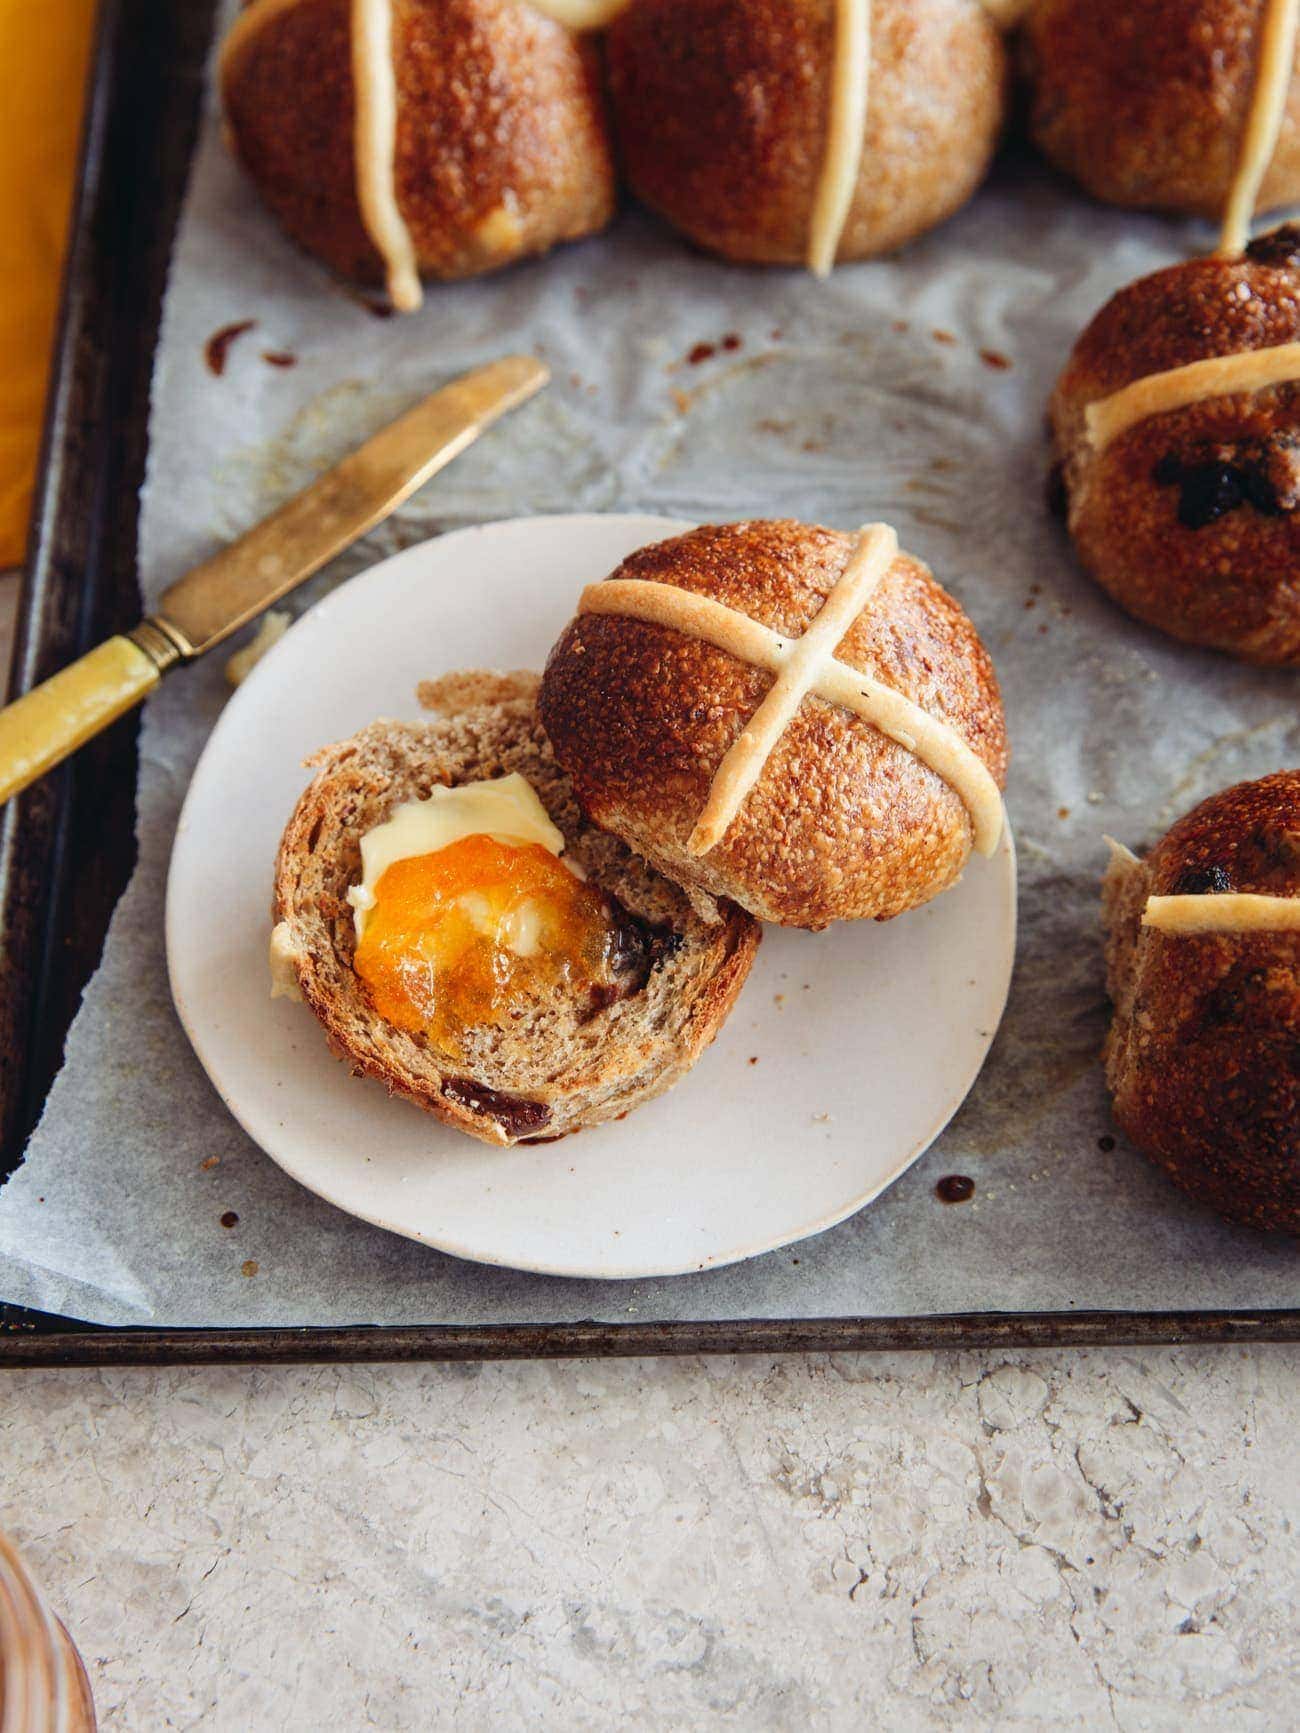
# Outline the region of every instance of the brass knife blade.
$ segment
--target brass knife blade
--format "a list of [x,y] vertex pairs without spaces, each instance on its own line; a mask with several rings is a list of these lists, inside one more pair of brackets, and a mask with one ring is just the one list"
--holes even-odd
[[548,381],[549,369],[529,357],[508,357],[473,371],[427,398],[226,549],[189,572],[164,592],[159,609],[127,633],[114,636],[0,710],[0,806],[148,696],[168,669],[219,644],[381,521],[503,414],[528,399]]
[[382,521],[500,417],[538,392],[549,381],[549,368],[531,357],[512,355],[474,370],[438,391],[364,443],[330,471],[222,551],[192,569],[165,591],[150,619],[173,639],[184,657],[199,656],[242,627]]

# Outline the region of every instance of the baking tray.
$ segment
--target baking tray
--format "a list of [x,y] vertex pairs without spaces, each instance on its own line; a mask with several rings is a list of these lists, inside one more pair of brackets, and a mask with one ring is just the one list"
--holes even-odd
[[[28,563],[16,633],[10,692],[14,696],[140,615],[135,563],[138,496],[145,466],[150,380],[168,261],[198,123],[215,0],[102,0],[77,200]],[[1300,1340],[1300,1309],[1252,1311],[1014,1313],[620,1324],[228,1329],[105,1328],[0,1305],[0,1366],[514,1358],[719,1352],[1063,1346]],[[134,865],[135,718],[128,718],[2,812],[0,833],[0,1179],[15,1169],[61,1058],[64,1035],[101,948],[109,917]]]

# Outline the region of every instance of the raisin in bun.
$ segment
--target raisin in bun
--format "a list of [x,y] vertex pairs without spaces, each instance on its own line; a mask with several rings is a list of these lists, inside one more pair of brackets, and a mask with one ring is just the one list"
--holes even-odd
[[1300,771],[1288,771],[1229,788],[1204,802],[1174,826],[1142,862],[1118,849],[1104,888],[1109,988],[1116,1009],[1105,1052],[1116,1122],[1186,1192],[1231,1219],[1251,1226],[1300,1233]]
[[222,47],[221,86],[230,142],[268,205],[292,238],[347,279],[388,286],[395,304],[405,310],[419,304],[421,275],[446,279],[470,277],[604,227],[613,213],[616,188],[594,44],[524,0],[251,0]]
[[[607,48],[612,104],[627,179],[638,196],[696,243],[732,259],[766,263],[811,263],[817,268],[889,251],[934,226],[965,204],[983,178],[1003,125],[1007,88],[1005,53],[999,30],[976,0],[774,0],[636,0],[611,26]],[[833,101],[838,66],[846,80],[842,106]]]
[[[1285,0],[1036,0],[1025,21],[1023,61],[1030,89],[1030,130],[1046,156],[1097,198],[1119,205],[1220,218],[1227,211],[1235,183],[1245,164],[1256,102],[1267,113],[1270,14],[1287,5]],[[1250,204],[1263,211],[1300,199],[1300,88],[1289,52],[1279,68],[1280,124],[1270,150],[1266,139],[1254,167],[1259,183]]]
[[1125,288],[1104,307],[1077,342],[1050,403],[1054,445],[1070,534],[1086,570],[1131,614],[1185,642],[1217,648],[1258,663],[1295,664],[1300,661],[1300,355],[1300,229],[1287,226],[1257,240],[1242,259],[1207,259],[1171,266]]
[[[276,861],[271,956],[275,990],[307,1002],[342,1061],[469,1135],[497,1145],[544,1141],[620,1116],[672,1086],[692,1067],[724,1022],[754,961],[760,934],[756,923],[730,904],[694,910],[683,892],[584,820],[535,716],[536,676],[467,672],[422,689],[421,697],[439,713],[423,723],[378,722],[315,757],[315,775],[288,822]],[[368,899],[365,840],[411,804],[506,777],[524,777],[564,846],[561,858],[513,847],[509,837],[470,835],[436,855],[395,856]],[[428,933],[435,891],[453,922],[456,945],[431,952],[402,944],[408,934]],[[390,876],[404,867],[414,869],[415,920],[401,885]],[[485,864],[504,869],[505,904],[491,902],[503,883],[473,873]],[[581,923],[582,952],[568,945],[567,910]],[[558,925],[565,952],[549,967]],[[601,944],[598,956],[586,943],[594,921]],[[371,924],[358,933],[357,909],[366,907]],[[464,917],[473,923],[467,948]]]
[[889,918],[930,899],[957,881],[975,845],[990,854],[999,842],[1007,751],[1002,704],[992,664],[971,622],[919,561],[899,551],[893,531],[877,524],[856,537],[791,521],[757,521],[703,528],[637,551],[603,584],[591,585],[548,660],[539,705],[544,725],[590,819],[616,834],[671,879],[698,894],[731,899],[761,919],[816,930],[839,918]]

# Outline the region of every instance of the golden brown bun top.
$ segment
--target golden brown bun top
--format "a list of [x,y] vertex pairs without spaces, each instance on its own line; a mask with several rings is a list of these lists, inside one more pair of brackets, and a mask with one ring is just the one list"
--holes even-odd
[[1206,800],[1172,827],[1144,862],[1111,872],[1106,885],[1109,985],[1117,1009],[1107,1045],[1107,1069],[1117,1121],[1132,1140],[1162,1166],[1178,1185],[1219,1212],[1254,1227],[1300,1233],[1300,932],[1270,931],[1169,934],[1140,926],[1148,895],[1193,895],[1243,892],[1274,896],[1300,896],[1300,771],[1291,770],[1230,787]]
[[[625,166],[637,195],[703,244],[733,256],[770,261],[802,261],[811,209],[825,158],[835,44],[836,0],[636,0],[613,22],[608,41],[610,80]],[[871,19],[870,88],[864,158],[843,240],[845,258],[899,243],[947,215],[973,191],[994,145],[1004,111],[1006,58],[1001,36],[977,0],[875,0]]]
[[1300,770],[1291,770],[1231,786],[1207,799],[1176,823],[1146,859],[1151,875],[1149,894],[1162,896],[1236,892],[1280,896],[1300,896]]
[[1102,308],[1078,340],[1060,389],[1085,388],[1090,398],[1108,395],[1134,381],[1204,359],[1300,340],[1300,227],[1287,225],[1260,237],[1240,260],[1208,258],[1168,266],[1123,288]]
[[1035,0],[1025,18],[1028,51],[1050,53],[1049,71],[1055,84],[1068,83],[1079,109],[1109,116],[1118,129],[1127,118],[1143,117],[1172,92],[1189,101],[1213,102],[1213,81],[1249,80],[1253,67],[1253,51],[1264,0]]
[[[588,613],[580,615],[563,634],[549,659],[541,696],[542,719],[587,811],[679,882],[730,897],[763,919],[818,928],[837,918],[887,917],[926,899],[954,881],[970,856],[971,824],[960,797],[911,753],[856,717],[816,698],[806,699],[780,739],[722,842],[698,858],[686,846],[720,763],[767,693],[773,677],[720,648],[658,624]],[[972,623],[918,560],[900,553],[837,648],[837,659],[869,672],[954,728],[1002,786],[1008,755],[997,677]],[[791,639],[806,632],[848,563],[854,540],[833,530],[782,520],[708,526],[637,551],[613,574],[616,578],[655,581],[715,599]]]
[[[449,279],[475,274],[602,227],[613,212],[615,179],[596,46],[521,0],[394,0],[391,57],[398,101],[391,189],[422,274]],[[384,268],[359,206],[351,0],[299,0],[233,28],[223,66],[223,93],[231,135],[241,160],[289,235],[346,277],[380,281]]]

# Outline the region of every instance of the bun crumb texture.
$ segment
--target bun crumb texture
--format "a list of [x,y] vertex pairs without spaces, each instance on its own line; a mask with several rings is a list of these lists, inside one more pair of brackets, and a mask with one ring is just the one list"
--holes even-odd
[[[757,923],[732,905],[710,902],[700,913],[683,892],[584,819],[535,715],[537,676],[474,671],[447,677],[421,689],[438,713],[423,723],[380,721],[314,757],[315,775],[287,825],[276,862],[273,917],[303,996],[341,1061],[469,1134],[495,1145],[547,1141],[624,1114],[684,1077],[716,1035],[752,966],[760,936]],[[431,789],[511,774],[526,776],[566,840],[566,854],[617,913],[620,969],[617,992],[595,998],[558,989],[525,996],[506,1019],[461,1030],[453,1043],[379,1018],[354,967],[356,932],[348,891],[361,877],[360,839],[402,803],[428,797]]]

